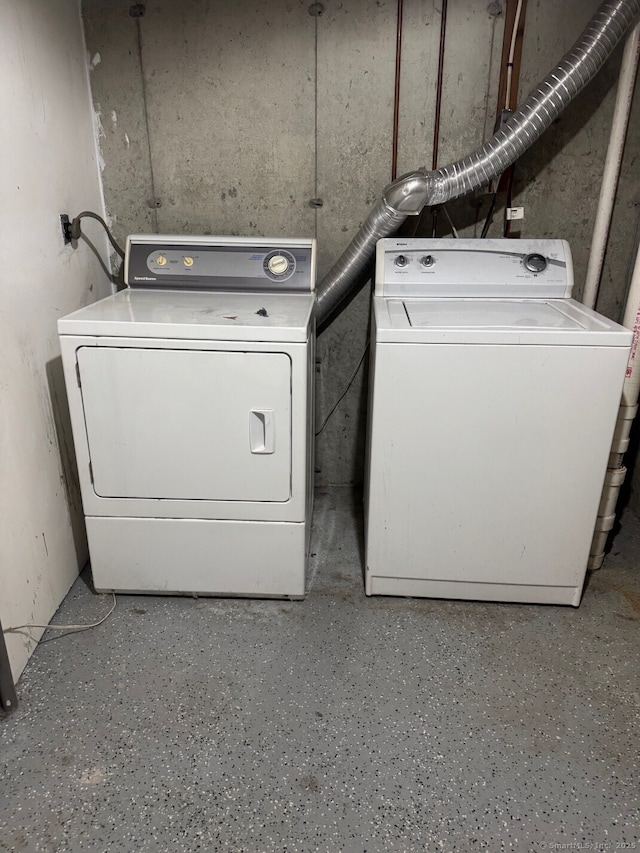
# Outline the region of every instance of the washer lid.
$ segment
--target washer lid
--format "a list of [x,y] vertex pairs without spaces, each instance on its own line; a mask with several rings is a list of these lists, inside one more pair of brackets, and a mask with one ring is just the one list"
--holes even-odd
[[422,301],[404,301],[410,325],[415,328],[510,328],[515,326],[528,329],[549,328],[562,328],[567,329],[584,328],[584,326],[546,302],[492,302],[473,300],[436,301],[429,303]]
[[58,323],[59,334],[201,340],[280,341],[290,342],[306,341],[309,335],[315,296],[311,293],[237,293],[126,289],[60,319]]
[[417,299],[413,300],[383,299],[375,297],[377,340],[433,343],[500,343],[521,344],[588,345],[628,346],[631,340],[631,331],[611,321],[571,299],[547,300],[447,299]]

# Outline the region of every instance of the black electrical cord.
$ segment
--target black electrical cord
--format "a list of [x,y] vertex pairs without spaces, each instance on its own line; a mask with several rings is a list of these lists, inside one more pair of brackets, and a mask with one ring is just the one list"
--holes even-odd
[[482,230],[481,234],[481,238],[486,238],[490,227],[492,223],[492,219],[495,208],[497,197],[498,191],[497,189],[493,194],[489,208]]
[[319,427],[315,431],[315,436],[319,436],[324,430],[333,414],[351,387],[356,378],[363,363],[369,348],[369,343],[368,340],[354,370],[345,387],[335,402],[332,406]]
[[459,234],[455,226],[447,209],[446,205],[442,204],[442,209],[444,213],[452,232],[452,236],[457,239],[459,239]]
[[97,214],[91,211],[83,211],[74,218],[68,227],[68,234],[70,239],[77,240],[81,237],[80,219],[85,218],[91,218],[97,220],[103,227],[112,246],[119,256],[124,260],[125,254],[116,241],[111,232],[104,219]]

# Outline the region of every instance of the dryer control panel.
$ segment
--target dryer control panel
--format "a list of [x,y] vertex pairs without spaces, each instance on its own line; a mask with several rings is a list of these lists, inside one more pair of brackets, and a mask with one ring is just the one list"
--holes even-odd
[[377,245],[375,295],[390,296],[480,298],[570,298],[573,286],[573,269],[569,244],[562,240],[460,239],[392,238],[380,240]]
[[316,240],[309,238],[272,238],[166,235],[132,235],[127,238],[125,257],[125,283],[131,288],[173,289],[257,292],[309,292],[315,290],[316,260]]

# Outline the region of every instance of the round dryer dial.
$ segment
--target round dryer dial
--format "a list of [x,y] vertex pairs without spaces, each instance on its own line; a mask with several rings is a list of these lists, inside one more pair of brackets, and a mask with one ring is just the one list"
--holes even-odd
[[268,267],[271,272],[276,275],[282,275],[288,270],[289,264],[286,258],[281,255],[275,255],[270,258],[268,262]]
[[267,276],[274,281],[285,281],[293,275],[296,266],[294,257],[288,252],[284,250],[278,250],[270,253],[266,256],[263,262],[263,268]]

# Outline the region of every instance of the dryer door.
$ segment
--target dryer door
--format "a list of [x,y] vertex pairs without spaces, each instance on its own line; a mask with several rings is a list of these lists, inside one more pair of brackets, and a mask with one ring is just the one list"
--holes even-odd
[[291,489],[291,363],[288,355],[276,352],[242,352],[85,346],[76,352],[95,493],[100,497],[226,501],[288,501]]

